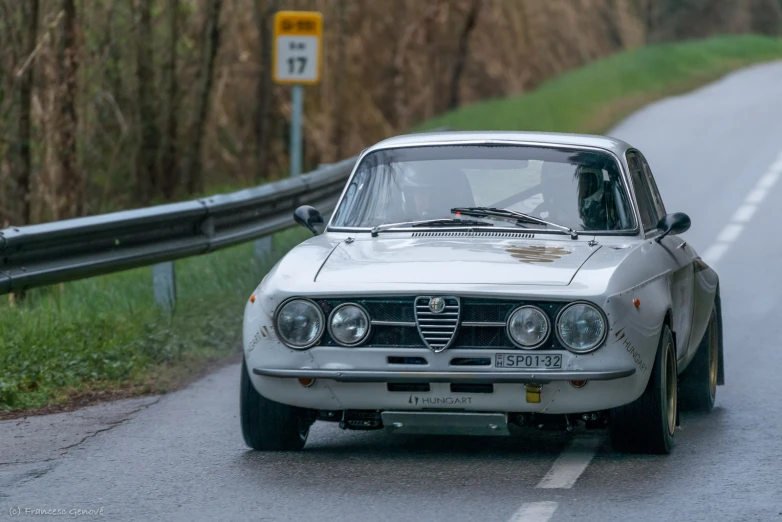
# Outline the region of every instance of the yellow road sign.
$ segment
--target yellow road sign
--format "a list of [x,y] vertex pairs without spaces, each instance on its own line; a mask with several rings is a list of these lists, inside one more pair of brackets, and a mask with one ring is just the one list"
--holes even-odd
[[293,11],[280,11],[275,14],[274,25],[273,79],[278,83],[289,84],[316,84],[320,79],[322,48],[322,32],[323,24],[321,12]]

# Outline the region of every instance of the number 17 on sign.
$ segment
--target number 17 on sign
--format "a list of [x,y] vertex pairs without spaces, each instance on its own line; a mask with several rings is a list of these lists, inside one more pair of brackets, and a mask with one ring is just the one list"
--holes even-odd
[[274,23],[274,63],[272,68],[274,81],[280,84],[292,84],[292,96],[290,146],[290,165],[291,177],[301,174],[301,123],[303,99],[302,85],[319,83],[320,77],[322,46],[322,15],[317,12],[291,11],[281,11],[276,13]]

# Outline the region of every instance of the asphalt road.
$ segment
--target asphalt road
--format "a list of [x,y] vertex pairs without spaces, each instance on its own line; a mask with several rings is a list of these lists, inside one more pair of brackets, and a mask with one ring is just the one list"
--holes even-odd
[[782,62],[748,69],[698,91],[655,104],[635,114],[611,133],[639,147],[649,159],[669,212],[684,211],[691,215],[694,227],[684,236],[720,272],[723,301],[727,385],[718,389],[717,409],[707,416],[684,415],[671,456],[628,456],[612,453],[602,432],[533,432],[522,438],[459,438],[391,436],[380,432],[344,432],[330,424],[316,424],[304,453],[259,455],[244,448],[238,420],[238,366],[229,366],[179,392],[167,396],[99,406],[78,413],[0,422],[0,504],[6,517],[27,509],[101,509],[102,517],[123,520],[442,520],[520,521],[607,520],[782,520],[782,416],[777,405],[782,392],[782,297],[782,242],[777,234],[782,213],[782,121]]

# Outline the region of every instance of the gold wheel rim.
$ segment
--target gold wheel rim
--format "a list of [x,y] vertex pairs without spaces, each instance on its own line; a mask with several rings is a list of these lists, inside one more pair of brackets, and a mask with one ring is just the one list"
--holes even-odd
[[716,323],[716,317],[713,312],[709,327],[709,389],[712,400],[714,400],[716,396],[716,392],[718,372],[718,358],[719,360],[718,346],[719,342],[717,328],[715,327]]
[[673,435],[675,430],[677,410],[677,380],[675,358],[671,356],[671,345],[667,344],[665,352],[665,383],[666,395],[668,434]]

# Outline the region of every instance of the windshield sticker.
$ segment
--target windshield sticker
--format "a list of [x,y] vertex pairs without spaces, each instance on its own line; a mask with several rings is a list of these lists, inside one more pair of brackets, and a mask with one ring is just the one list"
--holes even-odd
[[524,247],[512,247],[505,250],[510,253],[512,257],[519,259],[520,262],[529,264],[534,263],[550,263],[555,261],[566,255],[571,254],[571,251],[561,247],[528,246]]

